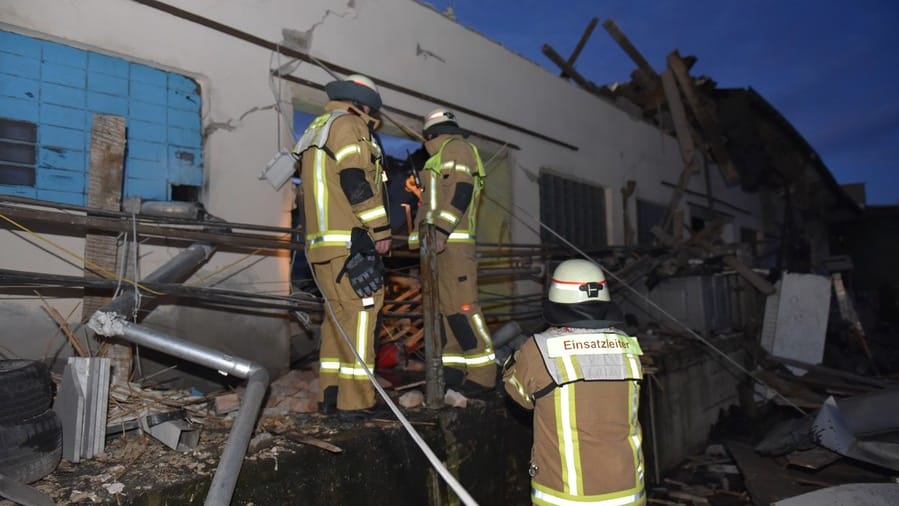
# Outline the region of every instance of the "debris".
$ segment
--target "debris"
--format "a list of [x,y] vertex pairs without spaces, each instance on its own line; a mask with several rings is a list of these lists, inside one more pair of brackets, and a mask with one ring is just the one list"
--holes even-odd
[[110,494],[115,495],[120,493],[124,490],[125,486],[122,482],[115,482],[110,484],[104,484],[102,485]]
[[892,443],[858,440],[842,416],[833,397],[829,397],[821,408],[812,425],[811,431],[814,441],[821,445],[842,455],[897,471],[899,471],[899,444]]
[[238,392],[231,392],[215,397],[214,402],[214,412],[218,415],[223,415],[238,410],[240,406],[240,398]]
[[899,484],[879,483],[850,483],[826,488],[803,494],[775,502],[771,506],[837,506],[855,504],[869,506],[891,506],[896,504],[899,497]]
[[104,451],[105,442],[109,393],[110,369],[111,362],[109,358],[70,357],[63,373],[62,385],[52,408],[61,418],[63,430],[63,457],[72,462],[78,462],[84,459],[89,459]]
[[196,448],[199,441],[200,432],[198,428],[189,424],[185,419],[168,420],[154,425],[150,425],[147,417],[141,417],[141,427],[144,431],[162,442],[167,446],[177,451],[187,452]]
[[421,391],[417,390],[412,390],[401,395],[398,400],[399,405],[406,409],[418,407],[422,405],[424,401],[424,395]]
[[462,394],[451,389],[447,389],[446,393],[444,397],[444,402],[447,406],[452,407],[463,408],[467,407],[468,399]]
[[285,433],[283,436],[294,442],[318,447],[327,451],[338,454],[343,453],[343,449],[337,446],[315,438],[302,436],[294,433]]
[[258,434],[250,440],[248,448],[248,454],[253,454],[270,447],[274,445],[275,443],[274,437],[269,432],[263,432]]

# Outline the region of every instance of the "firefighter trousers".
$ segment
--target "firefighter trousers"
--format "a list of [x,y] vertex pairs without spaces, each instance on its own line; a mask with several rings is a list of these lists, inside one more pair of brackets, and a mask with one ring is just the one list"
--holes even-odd
[[475,245],[471,243],[447,243],[445,250],[437,255],[438,289],[444,334],[446,338],[443,351],[444,377],[447,386],[457,386],[464,381],[470,381],[491,389],[496,385],[497,371],[491,338],[478,301],[477,262],[475,256]]
[[375,403],[375,393],[373,385],[343,336],[344,332],[369,369],[373,374],[375,367],[375,330],[377,316],[383,305],[384,297],[383,288],[374,294],[374,306],[365,308],[362,301],[356,294],[345,275],[338,284],[336,280],[345,260],[342,256],[326,262],[312,264],[317,284],[326,302],[321,333],[320,360],[320,383],[319,402],[326,402],[325,392],[331,387],[337,387],[336,407],[341,410],[353,410],[371,408]]

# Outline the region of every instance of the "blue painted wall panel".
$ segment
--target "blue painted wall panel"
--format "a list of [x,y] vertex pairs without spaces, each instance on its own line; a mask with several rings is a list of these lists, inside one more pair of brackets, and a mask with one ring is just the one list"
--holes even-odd
[[84,87],[86,83],[86,70],[74,68],[47,62],[42,63],[42,79],[46,82],[56,83],[76,87]]
[[163,106],[137,101],[132,98],[129,103],[129,119],[143,120],[150,122],[154,122],[162,125],[166,125],[166,108]]
[[0,95],[8,97],[13,97],[28,100],[37,100],[40,94],[40,81],[14,76],[4,76],[0,81]]
[[90,111],[97,113],[111,114],[126,117],[128,113],[128,99],[123,97],[117,97],[109,95],[92,92],[87,92],[87,106]]
[[200,119],[200,115],[196,112],[194,112],[169,108],[167,116],[169,125],[172,126],[199,131],[201,122]]
[[[41,65],[39,59],[22,56],[17,54],[13,54],[0,51],[0,73],[32,79],[36,80],[40,78],[40,73]],[[4,51],[7,48],[3,47]]]
[[140,64],[132,63],[130,66],[130,77],[132,81],[145,83],[160,87],[165,88],[167,81],[165,72]]
[[85,151],[68,149],[69,150],[52,149],[45,147],[39,149],[38,162],[39,168],[45,168],[74,171],[86,172],[87,168],[87,160]]
[[35,123],[38,128],[39,155],[35,165],[35,187],[0,185],[0,193],[24,195],[74,204],[84,204],[89,161],[90,130],[94,115],[98,113],[119,115],[125,117],[128,139],[125,166],[126,196],[139,196],[149,199],[167,199],[170,195],[170,184],[201,185],[204,178],[202,154],[201,98],[198,85],[187,77],[109,56],[0,30],[0,116]]
[[99,73],[89,72],[87,75],[88,90],[96,92],[125,97],[129,95],[129,81],[125,78],[117,77]]
[[202,151],[198,149],[194,149],[171,146],[169,145],[168,162],[170,177],[173,183],[185,185],[201,185],[203,180],[202,169]]
[[96,73],[100,73],[108,75],[127,79],[129,76],[129,64],[124,60],[92,52],[88,53],[88,71]]
[[177,146],[196,149],[200,149],[200,134],[199,129],[188,129],[169,126],[167,130],[167,134],[168,144]]
[[84,70],[87,65],[87,53],[82,50],[56,43],[44,41],[43,45],[42,58],[44,62],[73,67]]
[[39,121],[42,125],[52,125],[82,130],[88,125],[86,118],[86,114],[84,110],[61,106],[48,103],[42,103],[40,109]]
[[85,89],[43,82],[41,85],[40,92],[40,101],[46,104],[55,104],[84,109],[86,102]]
[[45,200],[74,205],[84,205],[86,199],[84,193],[66,192],[37,188],[35,198]]
[[168,172],[164,163],[159,161],[153,161],[134,158],[129,157],[125,162],[128,169],[128,176],[138,179],[159,180],[166,180]]
[[0,112],[4,117],[37,123],[38,119],[39,107],[38,102],[30,99],[26,100],[10,97],[0,96]]
[[167,102],[167,98],[166,89],[150,84],[137,81],[131,81],[130,86],[130,94],[135,100],[165,106]]
[[84,193],[85,189],[85,172],[64,171],[55,169],[44,168],[36,173],[36,185],[38,189],[69,192],[76,193]]
[[201,109],[200,96],[194,92],[188,92],[183,90],[173,89],[168,89],[168,104],[170,108],[176,108],[184,110],[191,111],[198,113]]
[[[0,194],[11,195],[17,195],[32,198],[36,198],[36,189],[32,187],[22,186],[0,185]],[[1,39],[0,43],[2,43]]]
[[49,125],[40,125],[38,133],[38,140],[42,146],[81,150],[85,149],[87,137],[89,133],[82,130],[77,130]]
[[0,31],[0,47],[2,51],[29,57],[40,60],[41,56],[42,44],[40,40],[5,31]]
[[169,200],[167,180],[147,180],[128,177],[125,181],[124,188],[124,197],[139,196],[146,199],[157,200]]
[[141,140],[162,143],[166,143],[167,139],[166,129],[165,125],[137,120],[133,120],[129,122],[128,131],[128,140]]
[[166,157],[166,148],[165,144],[134,140],[130,140],[128,144],[128,154],[129,158],[134,158],[159,162],[165,161]]

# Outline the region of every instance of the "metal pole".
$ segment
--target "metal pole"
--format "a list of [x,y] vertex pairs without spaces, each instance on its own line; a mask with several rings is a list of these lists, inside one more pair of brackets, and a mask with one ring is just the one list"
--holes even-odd
[[434,226],[429,224],[422,224],[421,230],[422,235],[421,240],[420,257],[422,284],[422,304],[424,327],[424,331],[426,382],[426,403],[432,409],[438,409],[443,406],[444,392],[444,386],[442,356],[441,329],[442,322],[439,310],[437,260],[437,253],[434,247],[436,243],[436,230]]

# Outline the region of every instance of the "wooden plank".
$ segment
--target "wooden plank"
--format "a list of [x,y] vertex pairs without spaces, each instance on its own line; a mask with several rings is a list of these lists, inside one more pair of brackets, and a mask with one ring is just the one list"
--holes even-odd
[[738,183],[740,179],[724,143],[717,121],[714,116],[701,101],[694,83],[687,70],[687,65],[678,52],[674,51],[667,56],[668,64],[696,119],[702,129],[705,140],[712,152],[726,182],[730,185]]
[[431,409],[440,409],[444,404],[444,381],[443,374],[441,332],[442,320],[439,310],[437,258],[436,244],[437,236],[435,226],[426,224],[422,226],[422,240],[420,254],[422,293],[422,305],[424,325],[424,339],[427,387],[426,392],[427,406]]
[[[573,69],[574,64],[579,55],[595,28],[598,22],[598,18],[594,17],[588,24],[575,48],[567,61],[567,65]],[[565,70],[561,70],[560,77],[565,78],[569,77]]]
[[654,70],[645,58],[636,48],[619,28],[612,19],[608,19],[603,22],[603,26],[612,37],[622,48],[629,57],[637,64],[638,68],[650,75],[656,75]]
[[682,159],[685,165],[689,166],[693,166],[694,160],[696,153],[692,129],[687,118],[686,111],[672,71],[669,66],[661,75],[661,79],[666,98],[671,114],[676,136],[680,146]]
[[547,44],[542,45],[542,52],[564,72],[580,86],[587,91],[594,94],[599,94],[599,91],[595,84],[588,80],[578,72],[550,46]]
[[[139,235],[188,241],[203,240],[215,245],[268,250],[278,250],[282,249],[301,250],[305,247],[303,243],[293,242],[288,237],[283,239],[257,234],[227,232],[228,224],[223,222],[219,231],[211,231],[150,225],[139,221],[136,226]],[[0,218],[8,222],[12,219],[27,224],[61,225],[58,230],[70,233],[75,229],[88,230],[98,230],[114,232],[132,232],[132,222],[114,218],[80,215],[0,204]]]

